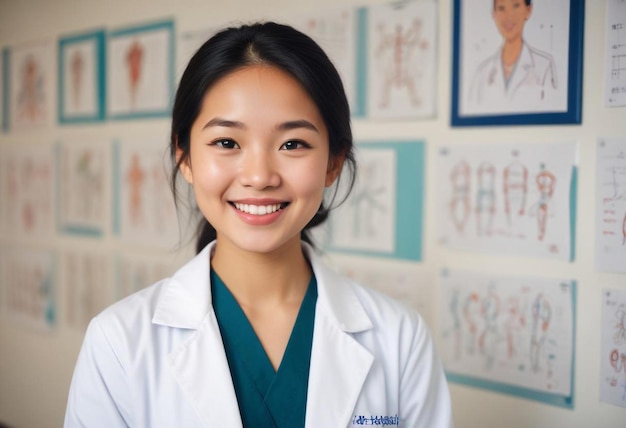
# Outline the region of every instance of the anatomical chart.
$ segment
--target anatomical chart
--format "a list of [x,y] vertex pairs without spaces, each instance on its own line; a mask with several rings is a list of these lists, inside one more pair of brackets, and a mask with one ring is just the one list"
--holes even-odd
[[439,159],[439,190],[438,215],[441,241],[451,247],[467,250],[555,258],[565,260],[573,260],[573,226],[577,148],[575,143],[525,144],[464,144],[441,148]]
[[176,271],[184,262],[169,254],[155,255],[143,253],[133,253],[125,252],[117,255],[116,260],[115,298],[120,299],[151,285],[158,281],[172,276]]
[[436,1],[425,1],[394,3],[372,6],[367,9],[367,116],[374,119],[397,119],[431,117],[435,115],[436,107],[436,76],[437,48],[436,41],[437,5]]
[[59,144],[59,222],[62,229],[68,232],[96,235],[102,235],[105,229],[109,204],[107,200],[107,185],[110,181],[108,173],[110,169],[110,144],[106,141],[64,141]]
[[85,329],[92,318],[112,303],[114,298],[113,265],[111,255],[101,251],[83,250],[67,251],[63,254],[62,263],[64,275],[65,295],[65,315],[68,325],[77,329]]
[[113,118],[130,118],[150,116],[164,116],[168,114],[172,98],[174,84],[173,67],[173,24],[169,22],[155,24],[112,32],[108,43],[107,60],[107,111],[109,116]]
[[291,18],[290,22],[297,28],[315,40],[324,50],[330,58],[341,76],[351,109],[357,116],[361,107],[357,105],[357,10],[349,7],[343,7],[335,9],[312,12]]
[[442,342],[442,356],[449,380],[564,406],[572,406],[573,384],[575,283],[569,280],[526,277],[500,276],[465,271],[445,270],[441,277],[440,331]]
[[596,266],[598,270],[611,272],[626,273],[626,139],[603,139],[597,143],[596,226]]
[[602,401],[626,408],[626,290],[606,289],[603,291],[602,306],[602,339],[601,354],[600,397]]
[[119,141],[114,145],[115,187],[114,192],[116,209],[114,227],[115,231],[124,241],[170,249],[178,244],[179,232],[179,223],[169,183],[169,159],[165,143],[162,138],[145,138]]
[[5,245],[2,249],[1,281],[4,294],[1,300],[10,319],[34,329],[44,331],[48,330],[56,323],[56,304],[55,293],[56,257],[52,251],[41,249],[33,249],[21,247],[17,248],[13,247],[9,250]]
[[17,237],[33,237],[42,238],[50,235],[54,231],[55,205],[54,193],[55,173],[55,159],[54,146],[50,144],[5,144],[0,149],[0,179],[2,202],[0,209],[1,229],[6,236]]
[[[423,180],[425,143],[421,141],[386,141],[362,143],[357,146],[356,155],[358,170],[356,181],[352,190],[345,202],[337,207],[327,225],[329,250],[375,256],[420,261],[422,254]],[[341,177],[340,188],[334,203],[342,201],[345,196],[345,186],[351,181],[345,170]]]
[[26,44],[10,48],[8,59],[9,65],[8,69],[9,125],[10,130],[28,130],[51,125],[55,117],[56,93],[55,66],[55,45],[51,42]]

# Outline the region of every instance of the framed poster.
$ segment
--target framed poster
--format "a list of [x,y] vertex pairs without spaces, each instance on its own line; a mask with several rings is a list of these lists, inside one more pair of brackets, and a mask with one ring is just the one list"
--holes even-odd
[[8,83],[6,89],[6,97],[8,97],[8,108],[5,113],[8,128],[12,131],[23,131],[35,129],[40,129],[51,125],[54,117],[54,110],[56,103],[56,88],[54,74],[56,68],[54,50],[54,45],[52,41],[30,43],[9,48],[4,57]]
[[174,91],[174,21],[163,21],[134,27],[121,29],[109,33],[107,43],[107,116],[113,119],[130,119],[150,117],[165,117],[169,115]]
[[[326,230],[327,236],[322,238],[328,250],[355,254],[398,259],[420,261],[422,257],[422,227],[424,186],[423,175],[424,167],[425,145],[424,141],[390,141],[358,144],[356,152],[357,162],[359,166],[357,179],[349,196],[336,210],[330,218]],[[344,176],[340,182],[339,201],[345,193],[341,187],[350,181]]]
[[477,272],[445,269],[441,276],[440,335],[442,357],[448,381],[511,395],[572,409],[574,405],[576,299],[576,282],[571,280],[509,275],[494,275]]
[[454,0],[452,105],[451,126],[550,124],[581,123],[582,103],[584,0],[555,0],[549,1],[515,0]]
[[58,80],[59,102],[58,120],[60,124],[103,121],[105,114],[105,103],[104,99],[105,83],[104,71],[105,67],[105,33],[101,30],[67,37],[59,39],[59,73]]

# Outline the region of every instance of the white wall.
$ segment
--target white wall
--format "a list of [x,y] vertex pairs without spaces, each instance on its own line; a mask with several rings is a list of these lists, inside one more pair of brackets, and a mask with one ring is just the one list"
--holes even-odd
[[[439,50],[438,117],[432,120],[377,123],[355,120],[354,125],[355,137],[365,139],[388,138],[425,138],[427,145],[424,261],[417,264],[375,260],[380,266],[410,268],[417,276],[426,319],[436,331],[438,299],[438,274],[444,266],[496,272],[572,278],[578,281],[575,384],[575,409],[569,410],[453,384],[451,388],[456,423],[459,428],[592,427],[618,428],[626,426],[626,410],[599,402],[600,326],[601,291],[603,287],[626,289],[626,276],[597,273],[594,269],[594,223],[596,142],[599,137],[626,136],[626,109],[608,109],[603,107],[603,72],[605,0],[586,1],[583,125],[577,126],[501,127],[453,129],[449,126],[450,90],[452,0],[441,0],[439,10]],[[533,141],[548,142],[574,140],[580,142],[580,154],[576,236],[576,260],[571,263],[529,258],[503,257],[452,251],[444,248],[437,242],[436,193],[436,152],[439,145],[478,140],[492,143]],[[284,15],[339,4],[360,5],[364,2],[344,0],[318,0],[312,3],[301,0],[231,0],[227,2],[187,0],[0,0],[0,47],[42,38],[55,38],[59,35],[104,26],[110,28],[173,16],[178,30],[218,25],[230,20],[277,19]],[[0,421],[20,427],[54,427],[62,424],[67,391],[83,332],[67,329],[61,316],[59,324],[51,334],[34,333],[9,322],[4,314],[0,313]],[[17,136],[0,135],[0,143],[31,140],[47,143],[63,137],[106,138],[159,130],[166,136],[168,129],[167,119],[56,128],[50,131],[29,133]],[[79,248],[86,245],[113,248],[116,244],[107,236],[97,243],[87,240],[58,236],[45,244],[60,248]],[[0,237],[0,244],[12,244],[4,237]],[[61,312],[63,288],[61,284],[59,301]]]

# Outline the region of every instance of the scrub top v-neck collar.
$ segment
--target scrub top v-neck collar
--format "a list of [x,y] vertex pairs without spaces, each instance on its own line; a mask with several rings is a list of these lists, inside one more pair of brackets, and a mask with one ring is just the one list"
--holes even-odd
[[211,269],[212,302],[218,322],[244,427],[266,428],[300,427],[304,426],[305,418],[309,372],[317,296],[316,276],[312,276],[300,308],[283,357],[276,372],[245,314],[231,293],[215,272]]

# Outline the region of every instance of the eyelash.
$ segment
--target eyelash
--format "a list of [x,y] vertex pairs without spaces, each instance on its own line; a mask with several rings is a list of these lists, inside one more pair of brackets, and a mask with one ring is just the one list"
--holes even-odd
[[[234,140],[225,138],[220,138],[222,139],[217,139],[213,141],[212,141],[211,145],[226,149],[231,149],[238,148],[239,146]],[[233,147],[227,147],[223,146],[226,144],[232,144],[235,146]]]
[[[310,148],[311,146],[307,143],[301,140],[290,140],[282,144],[280,149],[282,150],[286,145],[291,144],[295,144],[298,146],[293,149],[294,150],[300,148]],[[285,150],[290,150],[288,149],[284,149]]]

